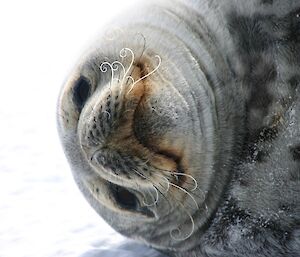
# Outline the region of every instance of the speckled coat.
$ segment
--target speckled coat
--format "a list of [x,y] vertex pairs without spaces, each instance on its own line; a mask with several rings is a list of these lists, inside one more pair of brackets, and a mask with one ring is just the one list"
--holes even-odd
[[[214,26],[218,26],[221,31],[227,31],[233,40],[234,50],[228,57],[232,73],[235,78],[236,86],[243,88],[242,93],[245,98],[245,113],[243,121],[238,125],[245,126],[244,140],[236,156],[237,160],[232,169],[233,176],[227,192],[213,219],[209,223],[207,232],[200,238],[201,242],[199,248],[188,253],[174,255],[180,257],[204,256],[217,257],[300,257],[300,251],[300,1],[286,0],[262,0],[254,1],[242,0],[238,1],[230,0],[222,1],[207,1],[220,13],[218,22],[213,21]],[[201,11],[201,1],[193,1],[193,7]]]
[[[85,196],[97,212],[118,231],[125,235],[142,241],[158,249],[169,249],[166,254],[177,257],[300,257],[300,0],[165,0],[145,2],[140,9],[134,8],[115,23],[126,32],[115,41],[97,42],[95,54],[83,61],[68,81],[60,99],[58,117],[60,134],[77,183]],[[138,194],[126,191],[125,186],[142,179],[131,171],[149,162],[141,159],[130,165],[120,163],[123,157],[112,150],[116,147],[122,152],[139,155],[140,148],[133,153],[128,150],[133,144],[121,145],[118,135],[125,129],[114,128],[114,121],[120,116],[118,86],[107,89],[107,97],[101,95],[101,88],[106,85],[99,71],[100,64],[108,60],[113,61],[123,47],[131,45],[136,52],[144,51],[141,46],[136,48],[133,35],[142,35],[152,53],[160,55],[163,61],[159,72],[169,78],[158,82],[159,90],[151,95],[148,103],[153,103],[151,111],[136,118],[135,134],[143,144],[152,146],[168,133],[170,143],[181,137],[183,144],[174,144],[177,151],[185,142],[188,149],[186,156],[178,158],[170,154],[164,154],[164,158],[176,160],[186,157],[191,173],[198,181],[198,188],[203,197],[198,199],[202,207],[192,211],[188,226],[195,222],[192,233],[184,240],[173,241],[169,232],[177,223],[185,225],[188,202],[180,203],[181,209],[176,207],[176,198],[161,197],[156,206],[146,206],[148,217],[137,216],[143,211],[137,203]],[[104,141],[108,138],[116,139],[101,149],[97,166],[92,168],[88,160],[94,160],[87,150],[90,143]],[[121,180],[125,197],[116,197],[115,184]],[[90,98],[90,91],[94,73],[98,88]],[[84,144],[78,143],[78,127],[87,132],[82,136]],[[153,114],[153,110],[160,111],[159,115]],[[187,191],[177,190],[178,195]],[[179,93],[173,93],[174,86]],[[85,159],[82,149],[87,152]]]

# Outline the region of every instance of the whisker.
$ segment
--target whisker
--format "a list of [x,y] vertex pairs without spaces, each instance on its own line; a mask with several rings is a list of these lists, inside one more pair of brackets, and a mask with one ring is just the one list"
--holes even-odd
[[128,73],[131,69],[133,65],[135,58],[135,56],[133,52],[130,48],[123,48],[122,50],[121,48],[120,55],[121,59],[122,57],[122,62],[126,56],[127,58],[127,52],[130,52],[131,56],[131,60],[128,68],[124,74],[123,76],[122,83],[121,82],[122,86],[124,84],[124,80],[129,77],[130,77],[132,76],[127,76]]
[[154,199],[153,203],[148,204],[148,203],[145,202],[145,198],[144,196],[143,203],[146,207],[147,207],[156,205],[159,199],[159,195],[158,190],[154,185],[152,185],[155,191],[156,197],[153,197],[153,196],[149,189],[148,190],[148,191],[152,198],[154,198]]
[[[185,208],[182,204],[180,204],[183,210],[188,216],[190,219],[192,225],[191,230],[186,236],[182,237],[180,237],[180,236],[182,233],[181,229],[179,227],[170,231],[170,234],[171,238],[177,241],[183,241],[187,239],[193,234],[195,229],[195,225],[194,220],[192,216]],[[174,235],[175,233],[179,235],[179,236]]]
[[153,182],[150,180],[152,179],[150,179],[138,171],[134,169],[133,170],[134,172],[143,178],[149,181],[150,181],[151,184],[154,189],[156,194],[156,198],[151,195],[153,194],[149,194],[155,199],[153,203],[150,204],[146,203],[145,199],[145,195],[144,197],[143,202],[144,205],[150,207],[148,206],[152,206],[156,205],[159,200],[159,196],[157,188],[155,187]]
[[[150,206],[156,206],[159,200],[159,194],[161,194],[163,198],[167,201],[170,209],[172,205],[169,201],[168,197],[164,195],[169,191],[170,187],[171,186],[183,192],[189,196],[193,201],[197,208],[198,210],[199,208],[198,204],[194,198],[191,193],[189,193],[186,189],[175,184],[169,181],[167,177],[163,175],[154,173],[153,174],[161,178],[164,183],[166,183],[166,187],[164,186],[160,183],[158,185],[148,177],[139,171],[135,169],[132,170],[141,177],[147,180],[151,183],[151,185],[155,192],[155,196],[154,197],[149,189],[148,190],[148,191],[151,196],[153,200],[153,202],[151,203],[147,203],[145,195],[143,194],[144,197],[143,202],[144,205],[149,207]],[[192,205],[191,207],[187,202],[185,206],[173,195],[170,196],[177,201],[174,202],[176,202],[180,205],[182,209],[187,215],[188,216],[191,223],[191,229],[187,235],[182,236],[183,234],[182,229],[179,227],[170,231],[170,237],[174,240],[179,241],[183,241],[187,239],[194,233],[195,227],[195,223],[193,218],[189,211],[187,211],[186,206],[187,206],[192,209],[194,209]],[[165,190],[165,192],[160,191],[159,187]],[[177,176],[177,172],[175,175]],[[206,204],[205,207],[207,208]]]
[[[143,55],[146,48],[146,40],[143,34],[139,33],[137,34],[140,35],[143,39],[143,48],[141,53],[138,59],[137,63],[140,63],[140,61]],[[133,68],[128,77],[128,79],[130,78],[132,79],[132,83],[134,83],[134,79],[132,77],[133,71],[134,73],[134,68]],[[128,80],[127,79],[126,85],[128,84]]]
[[160,177],[164,180],[165,180],[167,186],[167,190],[166,188],[165,193],[167,193],[168,192],[170,188],[170,184],[168,179],[165,177],[159,174],[154,174]]
[[171,182],[170,181],[170,185],[182,191],[188,195],[193,201],[195,204],[197,208],[198,210],[199,208],[198,204],[197,202],[193,196],[185,189]]
[[155,55],[155,56],[158,60],[158,64],[156,68],[136,81],[132,84],[130,90],[126,93],[128,94],[132,91],[133,87],[138,83],[151,75],[157,71],[160,66],[162,61],[160,56],[159,55]]
[[[187,211],[185,206],[173,195],[171,197],[176,200],[175,202],[179,203],[183,210],[188,216],[191,222],[191,230],[186,236],[182,237],[180,237],[180,236],[182,233],[180,228],[179,227],[175,229],[170,231],[170,235],[172,239],[179,241],[183,241],[187,239],[193,234],[195,227],[194,219],[193,218],[191,214]],[[165,176],[159,174],[155,174],[167,181],[169,187],[170,185],[174,187],[183,191],[189,195],[193,200],[197,207],[198,210],[199,208],[197,203],[195,200],[185,189],[178,186],[170,182]],[[186,205],[193,209],[193,207],[188,204]],[[179,236],[174,235],[176,232]]]
[[182,191],[188,195],[193,201],[195,204],[198,210],[199,208],[198,204],[197,202],[193,196],[185,189],[184,188],[177,185],[171,182],[165,177],[162,175],[154,173],[157,176],[163,178],[166,182],[167,180],[168,186],[168,187],[172,186]]
[[168,174],[173,175],[176,179],[178,182],[178,177],[180,176],[190,178],[194,183],[194,187],[190,190],[192,191],[196,190],[198,188],[198,184],[195,178],[192,176],[188,174],[183,173],[173,172],[164,170],[162,171]]
[[104,114],[105,112],[108,116],[108,120],[109,119],[111,118],[111,114],[107,111],[103,111]]

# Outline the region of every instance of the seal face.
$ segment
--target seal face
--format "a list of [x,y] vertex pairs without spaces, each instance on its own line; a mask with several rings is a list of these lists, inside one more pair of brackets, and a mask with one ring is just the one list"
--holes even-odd
[[297,55],[300,44],[300,5],[294,2],[266,1],[238,2],[229,0],[221,2],[204,1],[163,1],[144,4],[133,20],[126,15],[111,25],[94,47],[79,61],[63,87],[58,102],[58,131],[76,182],[91,205],[109,224],[122,234],[139,240],[173,256],[297,256],[300,250],[300,152],[300,103],[299,96],[300,60]]

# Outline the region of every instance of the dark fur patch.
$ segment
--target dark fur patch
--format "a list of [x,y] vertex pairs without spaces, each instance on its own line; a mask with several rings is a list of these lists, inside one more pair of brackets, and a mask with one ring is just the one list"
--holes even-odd
[[300,75],[294,75],[296,76],[292,76],[289,80],[289,83],[293,90],[297,90],[295,89],[299,86],[300,82]]
[[250,59],[249,68],[249,73],[245,76],[245,81],[251,89],[251,96],[248,102],[248,107],[252,109],[253,108],[258,109],[263,111],[263,115],[267,115],[268,107],[272,103],[272,98],[268,91],[268,87],[267,86],[270,82],[274,81],[277,75],[275,67],[273,64],[269,64],[265,62],[259,58]]
[[278,129],[275,127],[267,127],[262,129],[259,135],[259,141],[262,142],[271,141],[275,139],[278,135]]
[[286,18],[285,16],[286,24],[287,24],[289,29],[288,32],[288,40],[294,42],[299,42],[300,40],[300,8],[295,11],[290,13]]
[[260,163],[265,161],[268,155],[268,153],[260,150],[260,152],[259,150],[255,156],[255,157],[254,161],[259,162],[260,162]]
[[296,161],[300,161],[300,143],[299,145],[291,147],[291,153],[293,157],[294,160]]
[[229,29],[236,43],[238,51],[243,55],[247,54],[248,55],[260,53],[273,46],[274,40],[268,32],[264,30],[264,24],[267,20],[267,17],[262,16],[258,15],[254,15],[253,17],[242,16],[234,14],[230,14],[228,25],[229,25]]
[[300,169],[296,169],[292,170],[289,174],[289,177],[290,181],[294,182],[299,181],[300,181]]
[[266,5],[264,4],[271,5],[273,4],[273,0],[261,0],[261,4]]

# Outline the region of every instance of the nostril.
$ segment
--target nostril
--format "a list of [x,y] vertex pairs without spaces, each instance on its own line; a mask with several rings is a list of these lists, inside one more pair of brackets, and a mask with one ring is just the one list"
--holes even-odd
[[79,111],[81,111],[86,101],[90,95],[91,90],[91,86],[90,83],[86,77],[81,76],[76,82],[73,89],[73,100],[77,107]]
[[111,190],[114,197],[118,205],[119,203],[120,207],[125,209],[130,210],[136,211],[139,207],[139,202],[136,196],[132,193],[124,188],[123,187],[111,184]]

